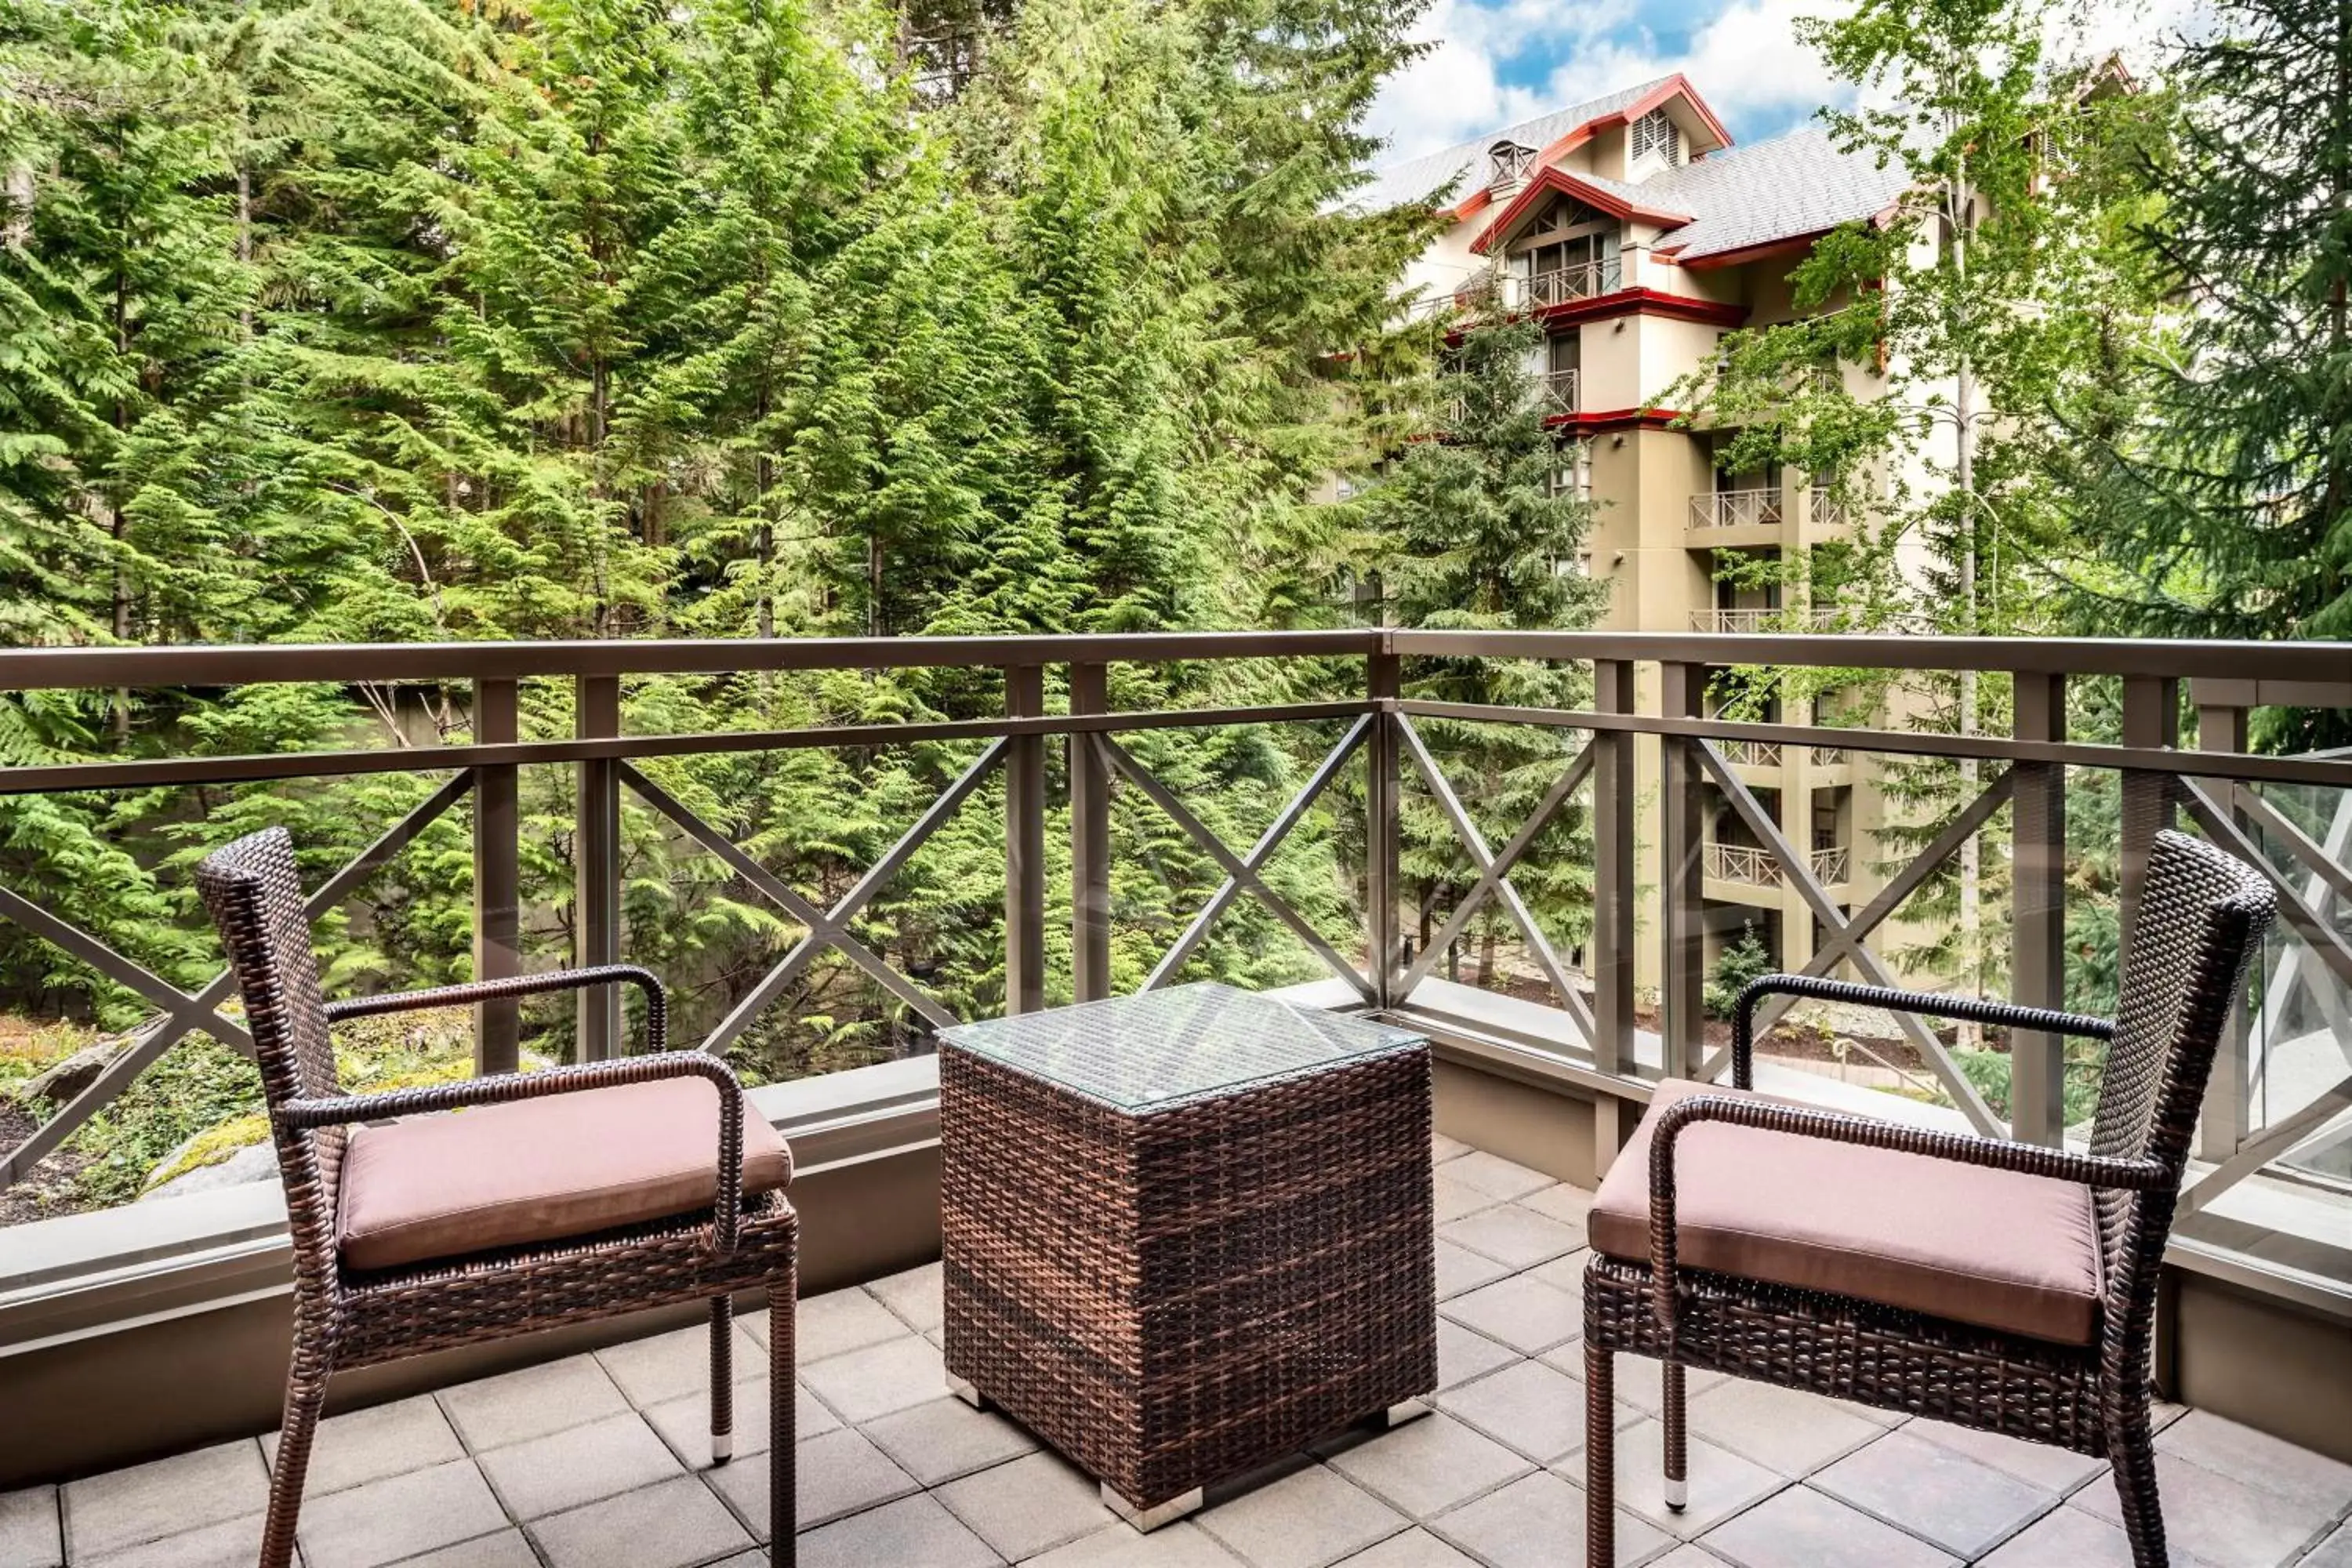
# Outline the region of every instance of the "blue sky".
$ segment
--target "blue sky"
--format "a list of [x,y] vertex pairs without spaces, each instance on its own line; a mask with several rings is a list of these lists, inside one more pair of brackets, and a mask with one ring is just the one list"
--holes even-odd
[[[1373,113],[1373,128],[1391,139],[1383,164],[1474,138],[1535,114],[1672,72],[1683,71],[1741,143],[1764,139],[1808,121],[1821,103],[1850,100],[1853,89],[1831,79],[1793,32],[1798,17],[1828,14],[1851,0],[1433,0],[1415,33],[1434,46],[1429,54],[1390,83]],[[2182,22],[2198,0],[2062,0],[2053,20],[2051,47],[2064,56],[2121,46],[2138,66],[2148,39]]]

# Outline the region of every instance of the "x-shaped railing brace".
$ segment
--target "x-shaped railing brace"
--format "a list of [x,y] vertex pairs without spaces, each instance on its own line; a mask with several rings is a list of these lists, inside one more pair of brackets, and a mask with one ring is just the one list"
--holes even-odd
[[1368,731],[1370,716],[1358,721],[1245,858],[1238,857],[1171,792],[1106,733],[1088,732],[1087,739],[1108,766],[1126,777],[1223,868],[1227,879],[1156,968],[1146,988],[1160,984],[1173,973],[1239,892],[1247,890],[1367,1002],[1374,1000],[1370,983],[1264,880],[1261,872],[1265,862]]
[[1418,955],[1399,984],[1399,997],[1408,997],[1427,975],[1438,956],[1451,946],[1490,897],[1500,902],[1520,931],[1556,996],[1589,1043],[1597,1027],[1591,1009],[1507,875],[1591,772],[1595,759],[1589,745],[1576,756],[1498,855],[1491,850],[1407,716],[1393,716],[1402,740],[1478,872],[1478,880]]
[[920,846],[962,805],[1003,759],[1007,743],[1001,739],[991,743],[875,864],[828,910],[821,909],[755,860],[728,837],[625,760],[617,765],[620,781],[723,861],[759,893],[806,928],[803,935],[713,1029],[699,1048],[714,1053],[722,1050],[785,991],[814,959],[828,947],[837,950],[936,1027],[950,1027],[960,1020],[853,934],[849,925]]
[[[165,1016],[143,1026],[129,1048],[112,1058],[89,1086],[0,1161],[0,1189],[19,1181],[189,1031],[199,1028],[249,1056],[254,1048],[248,1030],[216,1011],[236,988],[233,973],[223,971],[194,994],[183,992],[95,938],[9,890],[0,889],[0,916],[14,921],[161,1006]],[[314,921],[329,911],[472,790],[475,774],[461,771],[403,817],[306,899],[306,918]]]

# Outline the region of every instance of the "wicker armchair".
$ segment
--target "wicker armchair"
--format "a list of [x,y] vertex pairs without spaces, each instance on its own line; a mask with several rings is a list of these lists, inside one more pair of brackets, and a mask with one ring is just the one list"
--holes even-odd
[[[323,1000],[289,837],[277,828],[239,838],[205,859],[197,880],[245,996],[286,1192],[296,1276],[293,1351],[261,1552],[261,1568],[287,1568],[311,1446],[332,1372],[694,1300],[709,1303],[713,1462],[730,1456],[732,1293],[764,1287],[771,1301],[772,1561],[789,1565],[793,1555],[793,1313],[797,1216],[782,1191],[790,1179],[789,1152],[763,1120],[745,1117],[741,1089],[725,1064],[694,1050],[666,1051],[666,996],[649,972],[618,965],[330,1004]],[[329,1026],[346,1018],[618,983],[644,989],[650,1053],[631,1058],[358,1097],[340,1092]]]
[[[2160,1268],[2191,1136],[2219,1037],[2238,1002],[2244,968],[2274,910],[2273,892],[2249,867],[2198,840],[2165,832],[2152,851],[2122,979],[2116,1022],[1792,976],[1766,976],[1742,993],[1734,1026],[1734,1089],[1666,1081],[1595,1197],[1586,1286],[1588,1563],[1614,1563],[1613,1354],[1625,1351],[1664,1362],[1665,1504],[1683,1508],[1686,1476],[1684,1367],[1696,1366],[2110,1458],[2136,1564],[2158,1568],[2167,1562],[2149,1421],[2150,1342]],[[2110,1042],[2089,1149],[2084,1152],[1942,1132],[1829,1112],[1752,1093],[1753,1009],[1771,994],[1826,998]]]

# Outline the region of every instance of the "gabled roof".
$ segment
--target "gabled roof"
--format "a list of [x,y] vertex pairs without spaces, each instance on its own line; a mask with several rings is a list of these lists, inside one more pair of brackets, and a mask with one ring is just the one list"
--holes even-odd
[[1656,180],[1637,185],[1553,167],[1544,167],[1479,235],[1471,247],[1474,254],[1485,255],[1492,245],[1507,237],[1557,195],[1567,195],[1618,220],[1637,219],[1668,228],[1691,224],[1695,215],[1659,204],[1653,191]]
[[1628,109],[1681,79],[1669,76],[1591,99],[1376,172],[1366,188],[1350,195],[1348,205],[1372,211],[1430,198],[1439,206],[1454,205],[1482,191],[1487,151],[1497,142],[1506,140],[1540,152],[1598,123],[1623,116]]
[[1633,184],[1547,167],[1479,233],[1471,248],[1483,256],[1508,239],[1556,195],[1565,194],[1608,216],[1654,224],[1661,230],[1654,249],[1687,265],[1819,235],[1844,223],[1873,217],[1893,205],[1907,183],[1901,169],[1880,167],[1872,154],[1843,152],[1820,127],[1808,126],[1744,148],[1727,149]]
[[1763,142],[1721,153],[1653,177],[1637,187],[1649,203],[1690,212],[1691,221],[1661,236],[1656,250],[1685,263],[1811,236],[1883,213],[1897,200],[1909,182],[1900,167],[1881,166],[1874,154],[1841,150],[1823,127],[1805,126]]

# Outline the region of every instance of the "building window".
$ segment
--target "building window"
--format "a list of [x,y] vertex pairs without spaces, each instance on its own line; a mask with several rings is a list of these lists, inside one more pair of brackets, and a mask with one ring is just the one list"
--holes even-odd
[[1668,166],[1677,166],[1682,161],[1682,142],[1680,130],[1663,108],[1643,115],[1633,124],[1630,159],[1638,160],[1654,152],[1660,154]]
[[1580,501],[1590,501],[1591,498],[1591,447],[1588,440],[1576,440],[1564,443],[1559,450],[1559,460],[1549,478],[1549,489],[1552,496],[1570,496]]

